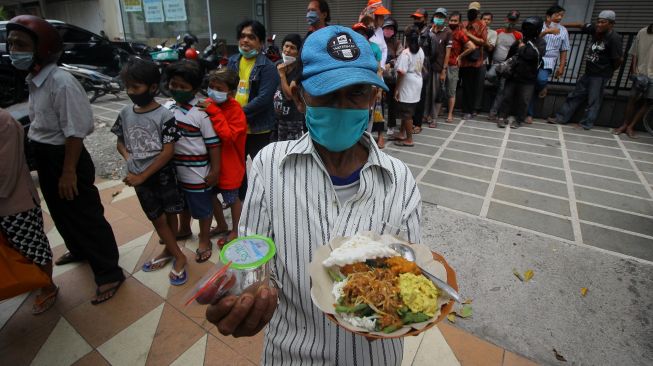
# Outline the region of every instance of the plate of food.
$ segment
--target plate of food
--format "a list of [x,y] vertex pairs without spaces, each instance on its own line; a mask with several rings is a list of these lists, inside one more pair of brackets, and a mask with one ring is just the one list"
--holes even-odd
[[432,252],[424,245],[412,244],[411,248],[415,251],[416,262],[407,261],[389,246],[394,243],[410,244],[392,235],[379,235],[370,231],[349,237],[341,237],[335,238],[315,252],[309,267],[311,279],[311,296],[314,303],[331,321],[352,332],[371,338],[395,338],[418,334],[428,329],[446,317],[453,307],[453,300],[432,281],[422,274],[420,267],[444,281],[457,290],[455,273],[442,256]]

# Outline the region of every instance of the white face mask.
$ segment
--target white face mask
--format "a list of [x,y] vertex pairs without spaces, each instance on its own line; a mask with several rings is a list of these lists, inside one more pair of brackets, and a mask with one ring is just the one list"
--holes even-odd
[[283,63],[287,65],[292,63],[296,61],[296,57],[288,56],[282,53]]
[[222,103],[226,101],[228,96],[228,93],[219,91],[209,88],[207,91],[208,96],[217,103]]

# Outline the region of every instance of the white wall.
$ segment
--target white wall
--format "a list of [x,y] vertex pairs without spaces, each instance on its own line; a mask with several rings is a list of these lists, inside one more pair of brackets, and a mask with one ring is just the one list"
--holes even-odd
[[47,18],[59,20],[75,25],[93,32],[99,34],[102,29],[110,39],[119,38],[124,38],[118,0],[68,0],[66,1],[48,3],[46,10]]

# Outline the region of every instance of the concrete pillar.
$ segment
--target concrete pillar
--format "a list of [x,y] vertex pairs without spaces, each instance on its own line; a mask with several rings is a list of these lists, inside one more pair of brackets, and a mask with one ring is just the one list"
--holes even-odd
[[102,18],[103,24],[101,28],[104,30],[108,38],[112,40],[116,38],[124,39],[124,31],[122,25],[122,20],[119,3],[115,0],[97,0]]

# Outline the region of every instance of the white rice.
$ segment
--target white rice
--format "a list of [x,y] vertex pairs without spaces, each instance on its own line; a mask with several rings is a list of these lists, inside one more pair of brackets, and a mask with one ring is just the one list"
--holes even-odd
[[[376,320],[376,316],[374,315],[367,317],[358,317],[345,313],[341,313],[342,318],[350,324],[357,327],[365,329],[369,331],[375,331]],[[333,286],[332,293],[335,299],[336,303],[344,294],[343,289],[347,282],[347,279],[343,280],[344,281],[335,282]]]
[[342,266],[364,261],[370,259],[390,257],[400,255],[386,244],[375,241],[368,237],[361,235],[355,235],[348,240],[339,247],[332,251],[329,257],[322,262],[325,267],[338,266]]

